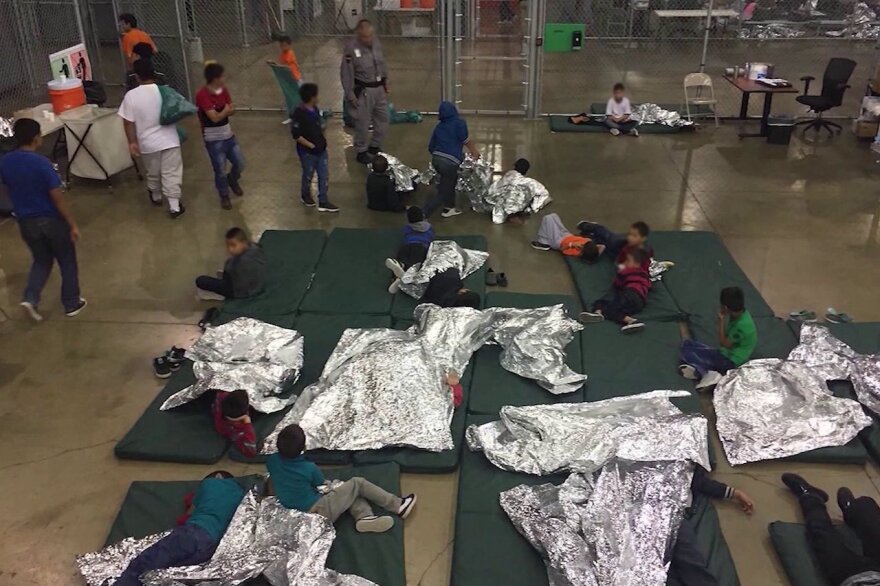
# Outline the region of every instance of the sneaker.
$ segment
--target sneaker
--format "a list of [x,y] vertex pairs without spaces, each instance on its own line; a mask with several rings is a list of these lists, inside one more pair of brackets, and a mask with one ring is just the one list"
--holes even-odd
[[369,154],[374,156],[378,155],[381,151],[381,147],[375,146],[370,146],[367,151]]
[[232,178],[231,174],[227,174],[227,179],[229,186],[231,190],[235,195],[240,197],[244,195],[244,193],[238,181]]
[[810,495],[819,498],[823,503],[828,501],[828,494],[824,491],[811,485],[802,477],[793,473],[784,473],[781,477],[782,481],[796,497],[800,497]]
[[839,507],[842,512],[846,513],[848,509],[852,506],[853,502],[855,499],[854,495],[850,489],[846,487],[842,487],[838,489],[837,496],[837,502]]
[[388,292],[393,295],[399,292],[401,282],[399,278],[395,278],[389,286],[388,288]]
[[440,215],[444,218],[448,218],[460,215],[464,212],[457,208],[444,208]]
[[363,151],[365,152],[358,153],[356,157],[356,161],[362,164],[367,165],[371,164],[374,158],[374,156],[367,151]]
[[43,319],[42,315],[37,311],[37,307],[31,303],[27,301],[22,301],[20,304],[24,311],[33,321],[37,322],[41,322]]
[[197,287],[196,295],[197,299],[203,301],[225,301],[225,297],[216,293],[198,288]]
[[385,265],[394,275],[398,280],[402,277],[405,271],[401,263],[395,259],[391,258],[387,258],[385,261]]
[[231,210],[233,206],[229,197],[221,197],[220,204],[223,210]]
[[178,370],[181,364],[185,359],[185,349],[174,346],[166,352],[164,356],[168,362],[172,370],[174,371]]
[[791,321],[801,321],[805,322],[810,321],[816,321],[817,317],[816,312],[807,309],[803,309],[798,311],[793,311],[789,313],[788,318]]
[[398,514],[402,519],[406,519],[412,511],[417,501],[417,496],[414,494],[410,494],[402,498],[402,503],[398,511]]
[[356,531],[360,533],[381,533],[386,532],[392,528],[394,524],[393,518],[389,516],[380,516],[371,515],[357,520],[355,524]]
[[84,310],[87,305],[87,300],[81,297],[77,305],[74,309],[66,311],[65,314],[68,317],[74,317],[80,313]]
[[637,129],[636,128],[632,128],[628,133],[630,136],[637,137],[639,136],[639,133]]
[[313,197],[311,195],[307,197],[309,198],[303,198],[302,201],[303,205],[307,207],[315,207],[316,203]]
[[700,391],[705,391],[717,385],[723,377],[719,372],[715,371],[709,371],[696,385],[696,389]]
[[620,134],[620,130],[616,128],[611,128],[609,131],[611,135],[615,136],[619,136]]
[[202,317],[198,322],[198,326],[203,332],[210,326],[212,322],[219,314],[219,310],[217,307],[213,307],[207,310],[206,310]]
[[150,201],[152,205],[157,206],[162,206],[162,201],[161,196],[158,200],[153,197],[153,193],[151,190],[147,190],[147,193]]
[[689,380],[697,380],[700,378],[697,373],[695,368],[689,365],[685,364],[681,364],[678,368],[680,375],[685,378]]
[[170,364],[166,357],[162,356],[163,357],[158,357],[153,360],[153,369],[156,377],[162,379],[166,379],[170,377],[172,373],[172,369]]
[[581,323],[596,323],[603,322],[605,318],[601,312],[590,312],[586,311],[580,313],[578,317]]
[[318,211],[321,212],[336,213],[340,211],[339,207],[329,202],[318,204]]
[[537,241],[532,241],[530,244],[533,249],[541,251],[550,251],[551,247],[550,246]]
[[640,332],[645,328],[645,323],[636,321],[628,324],[623,325],[620,329],[621,334],[631,334]]
[[183,215],[186,210],[182,203],[177,211],[170,211],[170,215],[171,219],[176,219]]
[[498,286],[498,274],[494,272],[494,270],[490,268],[486,274],[485,281],[487,286]]

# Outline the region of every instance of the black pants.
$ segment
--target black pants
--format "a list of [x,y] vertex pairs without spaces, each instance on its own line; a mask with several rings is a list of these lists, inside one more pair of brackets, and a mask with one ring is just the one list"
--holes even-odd
[[427,247],[421,244],[404,244],[399,249],[396,256],[396,260],[402,265],[405,270],[417,264],[424,262],[426,258],[428,249]]
[[231,281],[224,272],[223,278],[219,278],[207,276],[198,276],[195,282],[197,288],[217,294],[225,297],[228,299],[234,298],[234,292]]
[[438,207],[451,208],[456,208],[456,188],[460,164],[456,163],[447,157],[432,156],[432,163],[439,177],[439,181],[436,194],[428,200],[423,209],[424,215],[427,219]]
[[616,323],[625,324],[625,317],[632,317],[640,312],[644,308],[645,302],[638,293],[631,289],[613,289],[593,304],[593,311],[601,311],[605,318]]
[[718,579],[708,570],[706,558],[698,546],[696,534],[690,520],[684,519],[679,528],[677,538],[671,557],[668,576],[684,586],[718,586]]
[[51,273],[54,263],[58,263],[62,279],[61,300],[66,311],[76,310],[80,303],[80,291],[78,277],[78,267],[75,245],[71,239],[70,228],[64,219],[52,217],[36,217],[32,218],[20,218],[19,225],[21,236],[31,251],[33,259],[22,300],[31,303],[34,307],[38,307],[43,289]]
[[595,222],[581,222],[578,227],[580,235],[591,238],[596,244],[605,246],[605,254],[613,260],[615,260],[622,249],[626,246],[627,242],[626,235],[615,233],[603,225]]
[[844,520],[856,533],[862,543],[864,555],[857,554],[846,545],[841,535],[833,526],[825,505],[816,497],[807,495],[799,498],[806,524],[808,540],[825,575],[835,586],[850,577],[866,571],[880,571],[880,508],[871,497],[858,497],[844,514]]

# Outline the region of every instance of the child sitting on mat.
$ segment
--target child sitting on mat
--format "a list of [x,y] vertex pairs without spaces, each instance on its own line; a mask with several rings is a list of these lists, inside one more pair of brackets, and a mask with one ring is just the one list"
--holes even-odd
[[394,294],[399,290],[400,279],[406,270],[412,266],[425,261],[429,247],[435,238],[432,226],[426,219],[421,208],[411,205],[406,211],[408,223],[404,226],[402,242],[395,258],[387,258],[384,265],[394,274],[394,280],[388,289],[389,293]]
[[244,230],[236,227],[229,229],[226,233],[226,248],[230,256],[226,262],[221,278],[206,276],[199,276],[195,282],[200,297],[204,299],[211,299],[248,298],[260,293],[264,288],[266,268],[266,256],[259,244],[251,242]]
[[691,339],[684,340],[681,347],[679,373],[686,378],[699,381],[696,388],[704,389],[715,385],[727,371],[740,366],[749,360],[757,344],[757,331],[751,315],[745,308],[743,291],[738,287],[727,287],[721,291],[720,299],[721,307],[718,314],[719,347],[715,348]]
[[632,119],[632,110],[630,102],[625,93],[625,86],[621,83],[616,83],[613,88],[613,94],[606,104],[606,117],[604,121],[605,126],[609,129],[610,134],[617,136],[624,134],[628,134],[635,137],[640,136],[636,127],[639,123]]
[[535,240],[530,243],[534,249],[544,251],[557,250],[566,256],[576,256],[587,262],[595,262],[605,249],[605,245],[598,245],[592,238],[584,236],[576,236],[566,229],[557,213],[552,213],[543,217]]
[[230,392],[217,390],[212,406],[215,431],[221,436],[231,441],[242,456],[253,457],[257,455],[257,440],[250,416],[249,396],[245,390],[240,389]]
[[300,426],[293,424],[282,429],[277,440],[278,452],[268,457],[267,466],[270,475],[271,491],[285,507],[324,516],[333,523],[346,511],[354,518],[356,531],[363,533],[381,533],[393,528],[394,520],[391,516],[376,516],[371,508],[371,502],[405,519],[413,510],[417,500],[414,494],[401,497],[391,494],[361,477],[355,477],[323,492],[317,489],[327,483],[320,469],[303,455],[305,447],[305,434]]
[[644,249],[648,254],[643,268],[647,271],[650,266],[654,253],[653,249],[646,243],[650,230],[647,224],[642,221],[636,221],[630,227],[626,235],[614,233],[604,226],[595,222],[581,221],[576,225],[580,236],[591,238],[597,245],[604,246],[604,254],[613,259],[617,265],[623,264],[629,252],[636,249]]
[[189,514],[181,519],[182,523],[169,534],[136,556],[113,585],[117,586],[141,586],[140,576],[149,571],[174,567],[197,565],[207,562],[214,553],[244,495],[244,491],[228,472],[216,471],[206,476],[199,485],[188,510]]
[[644,328],[644,323],[633,317],[643,310],[652,284],[649,274],[644,267],[650,260],[647,250],[636,248],[628,251],[625,255],[625,259],[613,283],[612,289],[604,296],[595,302],[590,311],[582,312],[579,320],[584,323],[594,323],[603,321],[607,319],[621,325],[621,333],[627,334],[639,332]]
[[366,189],[368,209],[379,211],[402,212],[406,210],[403,200],[403,195],[397,192],[394,180],[388,173],[388,160],[380,155],[375,157],[371,165],[371,171],[367,178]]

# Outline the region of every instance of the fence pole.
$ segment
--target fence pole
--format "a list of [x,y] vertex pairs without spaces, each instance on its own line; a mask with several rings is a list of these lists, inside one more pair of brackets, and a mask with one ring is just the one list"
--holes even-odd
[[532,119],[537,117],[540,111],[540,79],[543,51],[540,40],[543,35],[543,25],[546,9],[545,0],[529,0],[528,7],[527,50],[525,65],[526,69],[525,94],[525,102],[524,106],[526,118]]
[[713,0],[709,0],[707,10],[707,14],[701,60],[699,72],[703,74],[706,62],[710,31],[712,22]]
[[191,102],[193,99],[193,94],[191,86],[192,82],[189,71],[189,63],[187,41],[188,35],[184,35],[184,29],[180,5],[183,0],[174,0],[178,30],[178,36],[181,50],[181,54],[185,80],[185,88],[187,93],[187,97]]

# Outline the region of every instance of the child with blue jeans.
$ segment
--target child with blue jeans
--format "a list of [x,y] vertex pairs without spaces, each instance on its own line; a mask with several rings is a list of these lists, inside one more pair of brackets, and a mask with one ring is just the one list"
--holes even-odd
[[321,116],[318,106],[318,86],[311,83],[301,85],[300,94],[302,103],[291,115],[291,132],[297,146],[297,151],[302,167],[301,199],[304,205],[313,208],[316,204],[311,192],[312,179],[317,172],[318,178],[318,212],[336,213],[340,209],[328,200],[329,176],[329,163],[326,138],[323,133]]

